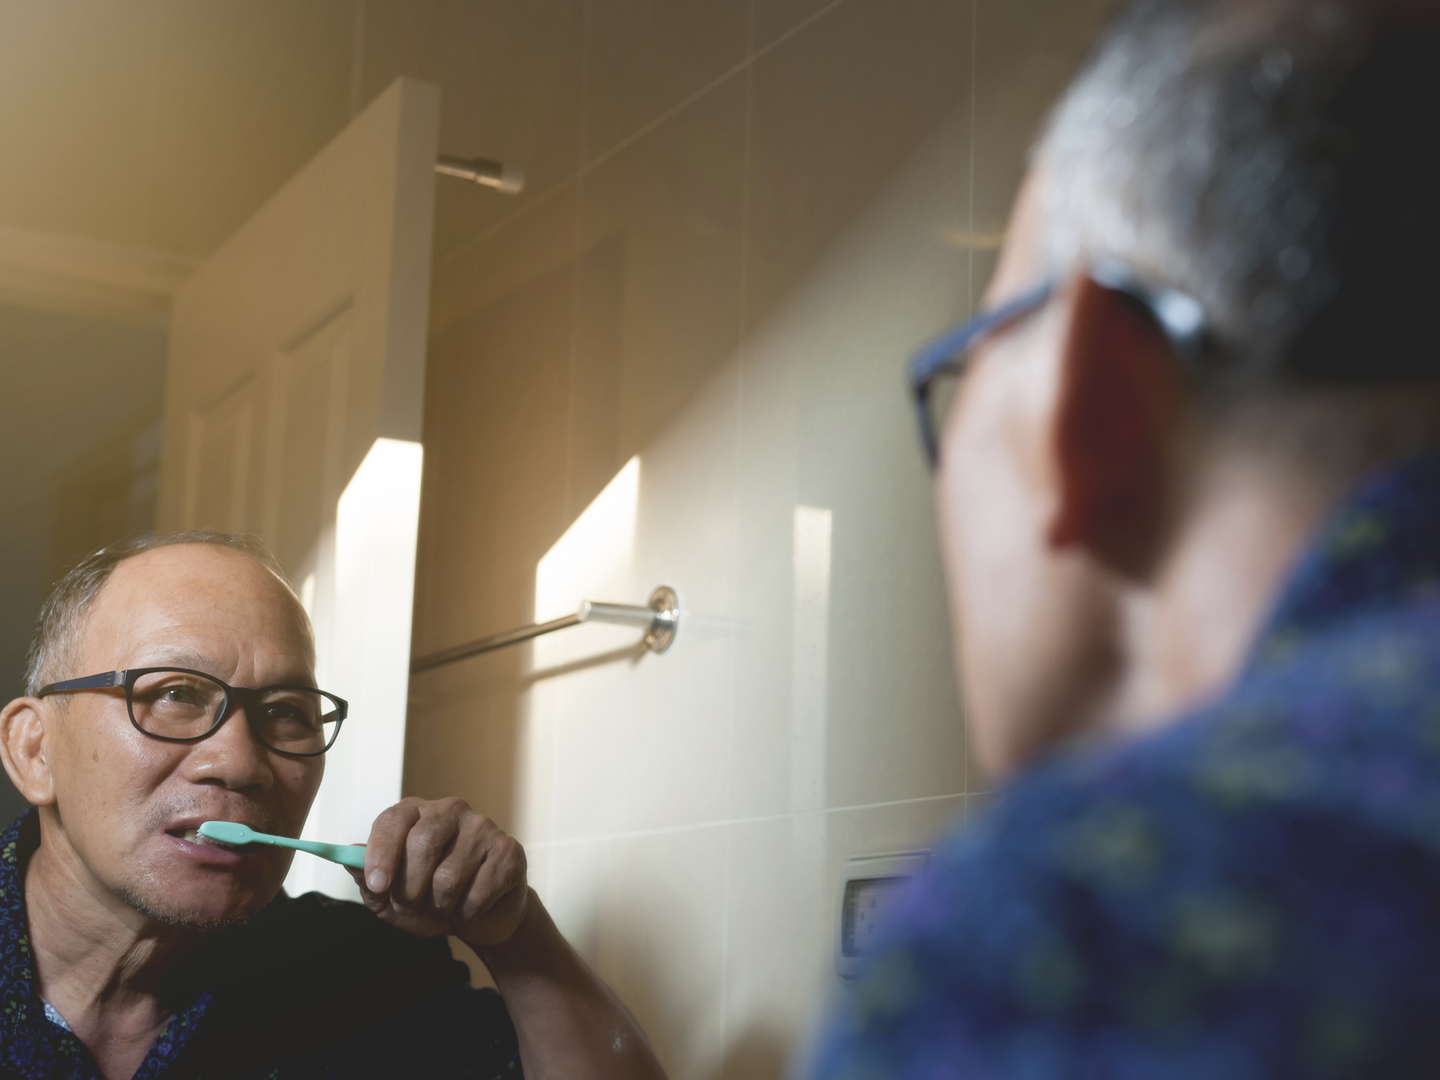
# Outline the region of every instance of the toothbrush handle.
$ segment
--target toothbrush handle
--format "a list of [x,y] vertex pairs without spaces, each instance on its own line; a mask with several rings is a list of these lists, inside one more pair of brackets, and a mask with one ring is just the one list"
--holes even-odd
[[366,850],[365,845],[343,845],[301,840],[294,840],[289,843],[298,850],[306,852],[339,864],[363,870]]

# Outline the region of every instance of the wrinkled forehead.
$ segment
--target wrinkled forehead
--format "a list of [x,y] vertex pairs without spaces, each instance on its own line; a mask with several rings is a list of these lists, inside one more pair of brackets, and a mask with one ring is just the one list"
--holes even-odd
[[174,663],[178,666],[201,667],[223,677],[282,679],[313,676],[315,645],[309,619],[293,592],[264,565],[242,552],[213,545],[187,544],[153,549],[119,563],[101,589],[76,632],[77,659],[87,670]]

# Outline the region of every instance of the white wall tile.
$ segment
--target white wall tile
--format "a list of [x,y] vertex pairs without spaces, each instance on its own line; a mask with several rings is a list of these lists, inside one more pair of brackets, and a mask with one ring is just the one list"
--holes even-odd
[[545,900],[560,929],[636,1013],[672,1080],[714,1076],[721,1059],[721,998],[725,831],[717,827],[607,841],[560,845],[549,851],[550,885]]
[[[983,808],[987,783],[966,753],[928,484],[903,386],[908,353],[970,311],[992,266],[999,225],[1045,102],[1079,52],[1099,4],[860,0],[759,0],[706,6],[628,0],[588,6],[581,163],[551,194],[452,246],[436,284],[437,368],[427,440],[451,459],[426,480],[424,599],[417,599],[417,634],[433,648],[586,599],[638,602],[662,582],[683,592],[687,620],[670,654],[645,654],[633,629],[580,626],[455,674],[417,678],[408,784],[425,792],[459,784],[511,801],[508,820],[533,850],[534,881],[566,933],[638,1013],[675,1080],[776,1080],[835,982],[832,952],[840,865],[852,855],[910,848]],[[544,280],[554,287],[528,316],[510,301]],[[729,70],[730,75],[678,110],[688,96]],[[555,56],[574,46],[557,30]]]
[[780,1080],[788,1052],[803,1040],[826,1000],[841,989],[834,965],[834,940],[843,862],[855,856],[917,850],[954,826],[963,814],[963,796],[877,807],[802,814],[730,826],[728,862],[730,868],[726,928],[725,1019],[728,1080]]
[[[968,99],[965,79],[924,70],[958,48],[965,53],[969,23],[950,7],[910,8],[902,19],[872,0],[853,0],[756,61],[751,174],[754,240],[750,250],[740,436],[738,622],[743,626],[737,659],[733,815],[765,814],[954,793],[964,789],[965,756],[926,471],[918,447],[902,377],[909,351],[966,311],[970,253],[951,238],[967,224]],[[797,576],[795,528],[808,509],[831,514],[829,594],[819,639],[824,661],[814,653],[816,609]],[[883,62],[888,73],[882,106],[858,104],[848,83],[858,65]],[[908,52],[914,66],[901,68],[898,57]],[[903,125],[893,116],[908,101]]]
[[435,254],[442,260],[476,236],[572,176],[578,164],[584,0],[526,0],[520,3],[477,3],[466,0],[363,0],[364,62],[360,89],[363,102],[382,91],[398,75],[436,82],[442,89],[440,153],[456,156],[498,159],[525,168],[527,184],[520,196],[504,194],[453,178],[437,177]]
[[587,162],[604,153],[700,90],[746,58],[749,0],[605,0],[588,4],[588,33],[585,67],[584,155]]

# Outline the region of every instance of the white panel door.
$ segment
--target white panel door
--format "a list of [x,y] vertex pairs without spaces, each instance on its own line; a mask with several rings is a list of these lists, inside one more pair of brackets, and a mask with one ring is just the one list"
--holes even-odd
[[[363,841],[375,815],[400,797],[421,460],[420,442],[439,104],[438,87],[402,78],[381,95],[180,287],[173,306],[158,517],[162,532],[203,527],[259,533],[274,547],[316,623],[319,684],[351,701],[350,718],[327,759],[326,775],[304,835],[339,842]],[[298,855],[286,887],[292,892],[316,889],[353,898],[355,886],[340,868]]]

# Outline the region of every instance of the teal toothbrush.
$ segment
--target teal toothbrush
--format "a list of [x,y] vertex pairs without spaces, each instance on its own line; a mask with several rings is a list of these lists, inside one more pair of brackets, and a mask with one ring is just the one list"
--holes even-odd
[[364,845],[343,845],[309,841],[258,832],[242,824],[224,821],[207,821],[200,825],[197,831],[201,836],[237,846],[254,843],[266,844],[299,850],[348,867],[363,869],[366,849]]

